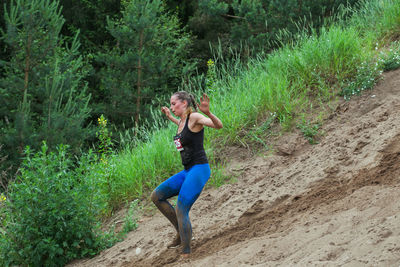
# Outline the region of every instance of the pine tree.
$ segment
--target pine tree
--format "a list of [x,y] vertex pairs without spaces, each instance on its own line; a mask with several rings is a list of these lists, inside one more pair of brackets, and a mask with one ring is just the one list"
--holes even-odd
[[44,139],[51,148],[60,143],[69,144],[77,150],[86,138],[87,130],[83,128],[83,124],[89,113],[88,103],[89,97],[86,92],[87,85],[83,82],[83,78],[86,74],[87,70],[85,62],[79,54],[79,45],[78,34],[68,45],[60,34],[64,21],[58,1],[46,0],[14,0],[6,7],[4,16],[6,27],[1,32],[1,38],[11,53],[9,60],[1,61],[0,69],[5,73],[0,79],[0,144],[3,143],[10,160],[17,162],[27,145],[37,148]]
[[80,30],[80,38],[81,46],[80,50],[85,53],[97,53],[105,43],[110,43],[112,36],[106,31],[106,22],[107,16],[114,17],[120,17],[120,12],[121,0],[61,0],[62,8],[62,14],[66,21],[65,25],[62,30],[62,34],[68,36],[75,36],[76,31]]
[[[189,20],[190,30],[192,30],[197,37],[196,44],[203,44],[195,48],[203,50],[211,43],[212,46],[221,46],[221,49],[225,56],[229,55],[230,49],[239,50],[243,58],[262,52],[267,52],[280,46],[282,42],[290,41],[292,37],[311,26],[315,28],[322,26],[323,19],[332,15],[337,11],[340,5],[348,5],[353,6],[361,0],[325,0],[315,1],[293,0],[200,0],[191,2],[198,4],[189,10],[195,10]],[[284,29],[288,36],[289,40],[282,40],[282,36],[279,33]],[[169,0],[172,6],[175,1]]]
[[[132,0],[123,2],[124,6],[121,20],[108,20],[108,30],[115,39],[117,45],[109,52],[98,55],[97,60],[105,65],[100,73],[102,81],[101,85],[107,105],[105,112],[112,122],[119,125],[124,124],[129,127],[139,125],[139,117],[148,114],[147,106],[158,96],[168,94],[171,90],[175,90],[181,80],[181,76],[190,69],[191,65],[187,63],[188,48],[191,42],[188,34],[181,30],[176,16],[167,13],[161,0],[148,1],[144,0]],[[133,124],[131,118],[135,118]]]

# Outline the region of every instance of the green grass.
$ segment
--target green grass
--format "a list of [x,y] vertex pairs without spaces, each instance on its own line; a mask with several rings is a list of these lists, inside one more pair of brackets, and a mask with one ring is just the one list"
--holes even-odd
[[[380,74],[380,66],[376,65],[378,52],[377,47],[382,47],[400,36],[400,5],[399,1],[380,0],[364,1],[362,5],[349,19],[340,21],[313,32],[310,36],[305,33],[300,35],[296,42],[284,46],[280,49],[264,57],[254,59],[244,66],[236,61],[218,68],[213,90],[208,90],[211,100],[211,111],[223,121],[224,128],[218,131],[211,129],[206,130],[205,145],[214,171],[210,183],[217,186],[222,184],[230,177],[225,177],[220,169],[218,158],[218,151],[227,145],[242,144],[252,139],[262,143],[267,150],[267,145],[262,141],[265,131],[254,130],[259,125],[278,123],[286,130],[290,130],[297,120],[309,112],[315,102],[321,105],[328,104],[330,100],[341,95],[348,98],[362,90],[371,88]],[[172,144],[172,138],[176,130],[171,123],[168,128],[146,133],[148,142],[137,142],[134,147],[126,148],[113,158],[114,170],[112,176],[114,187],[112,201],[116,204],[134,198],[141,198],[162,181],[181,169],[180,159]],[[155,111],[155,121],[164,119]],[[194,81],[186,90],[193,91]]]
[[398,39],[400,36],[400,30],[399,26],[400,22],[400,2],[396,0],[373,0],[371,1],[361,1],[359,4],[360,7],[355,9],[354,14],[347,25],[353,27],[358,31],[360,36],[366,41],[369,41],[372,45],[392,39]]
[[172,126],[158,131],[150,132],[149,137],[150,141],[137,143],[135,147],[123,149],[120,153],[110,158],[109,164],[114,167],[109,173],[111,180],[112,187],[110,201],[112,207],[116,207],[125,201],[135,198],[143,198],[144,193],[155,187],[161,181],[167,177],[171,176],[180,166],[180,158],[171,140],[175,130]]
[[[275,129],[292,130],[296,126],[310,143],[316,143],[320,135],[319,131],[322,120],[315,120],[313,106],[330,107],[331,101],[341,97],[348,99],[364,90],[372,89],[383,70],[392,70],[400,67],[400,45],[396,40],[400,39],[400,1],[388,0],[362,1],[359,8],[353,11],[343,10],[342,19],[320,29],[299,34],[296,40],[265,56],[256,58],[245,64],[237,60],[227,64],[219,65],[213,74],[212,88],[205,90],[211,98],[211,111],[223,121],[224,128],[220,130],[206,129],[205,138],[205,148],[211,165],[212,173],[208,186],[218,186],[238,178],[224,175],[224,163],[219,152],[229,145],[246,145],[255,142],[270,150],[267,139]],[[95,218],[109,216],[115,210],[134,199],[148,199],[148,194],[162,181],[182,169],[179,154],[174,147],[172,140],[177,128],[171,123],[167,124],[158,109],[153,112],[154,120],[150,128],[122,135],[123,149],[117,152],[109,152],[108,131],[102,132],[103,138],[100,161],[92,153],[79,159],[81,167],[72,170],[72,159],[64,160],[65,152],[60,154],[60,163],[53,159],[54,155],[32,158],[32,163],[21,175],[26,178],[27,190],[21,181],[12,185],[17,188],[0,203],[0,254],[18,253],[14,256],[19,259],[20,248],[10,249],[15,242],[4,229],[11,229],[9,233],[17,233],[16,228],[22,232],[19,242],[25,242],[28,235],[43,228],[37,223],[30,224],[33,215],[49,219],[53,218],[55,222],[50,224],[53,229],[56,224],[67,214],[72,246],[61,240],[61,245],[46,244],[47,251],[27,243],[23,249],[38,249],[44,254],[65,256],[57,245],[73,249],[82,247],[82,231],[89,235],[94,234]],[[78,249],[70,258],[94,253],[105,241],[94,235],[94,241],[87,239],[88,250]],[[128,231],[136,227],[136,222],[131,219],[133,208],[125,221],[120,237],[110,233],[109,245],[115,243]],[[192,92],[200,88],[203,77],[199,76],[190,81],[184,89]],[[39,209],[38,201],[48,208],[55,208],[49,213],[42,213],[45,209],[32,213],[30,208]],[[61,209],[72,205],[60,205],[65,202],[75,204],[74,209]],[[14,261],[0,256],[0,263],[3,258],[12,265]],[[24,217],[29,218],[19,224],[14,223]],[[36,188],[49,188],[49,194]],[[45,179],[53,178],[53,183],[44,183]],[[94,222],[85,229],[81,228],[90,221]],[[68,216],[75,210],[79,216]],[[9,209],[18,203],[19,209]],[[17,212],[26,211],[21,218]],[[39,254],[33,251],[33,256],[31,260]],[[216,62],[225,60],[217,57]],[[44,244],[38,235],[37,240]],[[48,256],[41,258],[47,260]]]
[[383,50],[380,55],[381,61],[382,66],[383,64],[383,70],[386,71],[394,70],[400,67],[400,41],[395,41],[397,42],[394,42],[390,45],[388,50],[384,51]]

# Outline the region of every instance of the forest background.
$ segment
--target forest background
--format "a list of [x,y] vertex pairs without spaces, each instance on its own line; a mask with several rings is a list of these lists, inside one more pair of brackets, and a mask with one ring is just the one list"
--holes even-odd
[[150,1],[78,0],[48,1],[44,0],[26,1],[15,1],[5,0],[0,7],[0,26],[1,30],[0,47],[0,155],[6,157],[1,166],[2,171],[8,170],[1,182],[4,188],[21,163],[26,145],[37,150],[45,140],[51,151],[59,144],[68,144],[75,155],[99,142],[96,136],[96,124],[102,114],[107,120],[113,144],[120,147],[146,137],[144,129],[156,128],[164,125],[154,124],[154,116],[162,105],[168,105],[170,94],[181,89],[195,93],[205,90],[207,83],[207,61],[212,58],[218,64],[225,63],[237,56],[245,64],[250,58],[267,53],[289,41],[306,28],[319,28],[327,17],[331,17],[340,5],[355,5],[358,0],[335,0],[313,1],[291,0],[285,1],[271,0],[255,1],[251,0],[219,1],[215,0],[185,1],[160,0]]
[[[391,0],[339,1],[264,0],[218,1],[214,0],[188,1],[133,0],[127,1],[80,1],[14,0],[1,5],[0,71],[0,266],[62,266],[73,259],[91,256],[121,240],[127,232],[135,228],[139,205],[137,200],[143,200],[155,186],[181,168],[180,158],[171,141],[176,129],[161,115],[160,106],[167,105],[172,91],[185,90],[197,95],[205,91],[211,98],[211,109],[225,124],[220,131],[206,131],[205,148],[214,173],[207,185],[220,185],[230,178],[223,175],[223,148],[230,145],[250,146],[270,150],[268,140],[296,126],[311,143],[317,142],[318,128],[338,97],[347,99],[363,90],[372,88],[383,72],[400,66],[400,2]],[[104,232],[104,221],[124,206],[129,208],[122,228],[115,232],[112,227]],[[313,114],[315,106],[320,106],[321,114]]]

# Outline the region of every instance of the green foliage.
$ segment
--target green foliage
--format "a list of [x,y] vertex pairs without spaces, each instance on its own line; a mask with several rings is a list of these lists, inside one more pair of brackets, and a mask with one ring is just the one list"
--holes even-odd
[[232,181],[232,177],[229,175],[225,174],[225,169],[223,163],[219,162],[217,162],[214,158],[210,152],[208,155],[208,159],[210,163],[210,164],[213,168],[212,170],[212,174],[209,180],[206,185],[207,187],[211,186],[212,187],[219,187],[227,183]]
[[206,88],[208,92],[214,92],[218,89],[216,87],[215,89],[216,75],[216,69],[215,64],[213,60],[209,59],[207,63],[208,70],[206,76]]
[[380,61],[382,62],[383,66],[383,70],[386,71],[394,70],[400,67],[400,41],[395,41],[397,42],[392,43],[387,52],[382,52],[380,55]]
[[98,152],[100,155],[100,159],[103,160],[110,154],[112,153],[112,146],[113,144],[111,139],[112,135],[112,134],[107,127],[107,121],[103,115],[102,114],[98,120],[98,130],[96,133],[97,138],[99,139]]
[[303,117],[301,121],[297,126],[303,134],[310,144],[316,144],[319,142],[315,139],[317,139],[319,132],[320,124],[318,123],[311,123],[308,121]]
[[68,156],[67,146],[59,145],[56,152],[49,152],[46,144],[44,143],[40,152],[34,154],[27,148],[26,157],[21,170],[21,174],[15,182],[10,185],[8,195],[0,194],[0,266],[24,265],[29,266],[63,266],[71,260],[76,258],[93,256],[100,250],[113,245],[117,242],[122,241],[129,232],[137,228],[138,215],[141,211],[137,200],[130,203],[121,228],[116,234],[114,226],[106,233],[100,232],[100,219],[110,215],[112,202],[111,193],[107,187],[111,185],[104,175],[111,173],[108,163],[110,156],[106,156],[98,163],[98,156],[90,151],[79,159],[76,165]]
[[188,57],[188,50],[190,43],[190,35],[181,30],[176,16],[166,13],[162,1],[131,0],[125,2],[121,19],[115,20],[109,19],[107,28],[117,44],[111,50],[97,55],[97,61],[104,66],[99,73],[101,80],[101,87],[104,97],[102,101],[105,105],[104,113],[117,125],[124,125],[127,129],[142,124],[139,117],[148,118],[152,98],[156,99],[158,95],[165,95],[171,93],[181,81],[182,77],[190,72],[192,65]]
[[[358,3],[358,8],[352,11],[354,14],[348,22],[348,24],[356,28],[359,33],[364,37],[365,41],[369,42],[371,39],[376,41],[387,38],[399,36],[400,32],[399,26],[400,8],[400,2],[396,0],[386,0],[382,1],[368,0],[363,0]],[[375,20],[370,18],[376,18],[379,17],[379,20]],[[375,41],[371,43],[375,46]]]
[[107,17],[118,18],[122,15],[120,13],[121,5],[120,0],[62,0],[62,14],[66,21],[65,26],[62,30],[62,34],[65,36],[75,36],[77,32],[80,32],[80,39],[82,44],[81,51],[83,53],[96,53],[101,50],[104,45],[108,45],[112,43],[112,36],[108,33],[106,28],[107,24]]
[[[6,200],[0,202],[0,265],[42,265],[61,264],[75,257],[93,254],[100,248],[114,244],[130,229],[134,228],[136,223],[129,211],[120,236],[112,231],[105,236],[97,232],[97,216],[109,216],[113,210],[130,200],[144,198],[146,193],[162,181],[182,168],[179,155],[173,147],[172,138],[177,128],[172,124],[164,129],[165,122],[159,120],[159,113],[150,111],[151,116],[155,115],[154,127],[157,131],[140,128],[141,139],[134,134],[124,144],[131,144],[117,154],[107,152],[111,142],[108,127],[99,128],[98,133],[100,154],[106,153],[99,161],[95,153],[80,159],[76,169],[61,146],[57,153],[49,153],[46,148],[35,155],[27,157],[18,180],[11,185]],[[227,66],[219,65],[221,56],[215,60],[213,67],[208,69],[207,75],[188,80],[183,89],[199,88],[204,80],[211,99],[211,110],[224,122],[224,128],[218,131],[206,129],[205,146],[213,171],[209,184],[218,186],[226,181],[222,168],[223,164],[218,157],[218,150],[231,143],[245,145],[246,138],[264,144],[272,123],[279,123],[288,127],[299,119],[297,114],[303,114],[312,108],[312,104],[315,100],[322,106],[334,96],[344,91],[349,96],[360,88],[369,88],[374,84],[384,65],[375,61],[377,57],[376,42],[383,48],[399,26],[397,10],[398,1],[380,0],[366,6],[375,10],[360,10],[356,15],[363,18],[352,18],[343,23],[303,33],[293,42],[266,56],[250,60],[246,64],[238,60]],[[112,56],[130,62],[137,62],[138,57],[128,57],[129,38],[141,36],[129,28],[129,17],[118,20],[110,20],[120,41],[113,51]],[[128,85],[122,83],[123,72],[133,74],[136,69],[111,69],[115,65],[103,63],[109,68],[106,77],[111,82],[102,88],[108,102],[116,88],[107,85]],[[319,134],[320,125],[303,120],[297,125],[309,141],[315,142]],[[32,95],[22,94],[21,114],[35,114],[36,106],[28,105]],[[371,21],[385,21],[377,34],[371,23],[360,24],[366,14],[373,14]],[[31,116],[21,117],[19,125],[29,125]],[[130,2],[126,2],[125,12],[136,7],[130,7]],[[390,56],[382,62],[390,62],[396,56]],[[235,17],[221,24],[229,25]],[[120,100],[115,98],[115,109]],[[224,29],[225,33],[231,34],[230,29]],[[252,1],[240,1],[251,5]],[[146,96],[155,96],[153,91]],[[226,50],[220,49],[224,57]],[[214,17],[215,22],[222,18]]]
[[266,46],[268,42],[270,36],[268,32],[267,10],[265,10],[263,6],[262,1],[254,0],[242,0],[244,1],[234,0],[232,5],[235,15],[239,18],[235,20],[230,33],[233,45],[236,47],[242,42],[245,42],[247,46],[253,47],[257,47],[259,51],[262,47]]
[[[318,31],[312,31],[312,35],[304,33],[292,45],[287,45],[265,57],[259,57],[244,64],[239,62],[240,57],[228,65],[222,65],[217,62],[226,62],[223,54],[215,59],[213,70],[208,72],[206,79],[206,86],[219,89],[209,92],[211,109],[224,123],[224,128],[218,131],[206,128],[205,137],[205,147],[213,170],[218,169],[221,163],[218,159],[218,150],[229,144],[245,145],[248,140],[265,145],[269,134],[271,124],[276,123],[288,130],[299,119],[297,114],[307,114],[316,102],[322,107],[329,101],[342,92],[343,88],[352,82],[361,88],[364,84],[370,86],[379,78],[382,65],[375,61],[377,50],[370,44],[378,42],[364,32],[360,35],[359,29],[352,24],[353,18],[347,22],[348,28],[341,23],[322,28]],[[170,140],[176,130],[171,124],[167,129],[156,131],[148,131],[146,142],[137,142],[134,147],[121,151],[115,158],[115,175],[112,182],[117,185],[115,188],[116,196],[120,195],[123,201],[141,196],[181,168],[180,160]],[[308,139],[314,143],[318,138],[321,124],[304,121],[298,125]],[[216,185],[226,180],[219,170],[213,172],[210,182],[216,178]],[[184,88],[189,91],[202,83],[195,80]],[[211,73],[215,73],[215,78],[210,78]],[[374,20],[381,17],[376,13]]]
[[227,13],[228,9],[228,4],[217,0],[200,0],[198,4],[198,7],[201,12],[206,12],[211,16],[216,17],[214,16],[219,16],[223,14]]
[[348,101],[353,95],[359,95],[362,91],[373,88],[377,81],[381,76],[382,72],[382,68],[378,64],[378,63],[373,61],[371,62],[362,62],[359,67],[358,65],[355,77],[348,81],[346,81],[346,85],[342,89],[341,95]]
[[[102,114],[98,119],[98,123],[96,135],[98,139],[97,151],[100,160],[97,164],[96,171],[96,176],[99,182],[99,188],[104,196],[107,198],[108,205],[103,214],[107,216],[112,213],[115,207],[113,199],[116,198],[114,190],[115,186],[111,179],[114,173],[115,169],[115,164],[113,164],[112,160],[115,156],[115,153],[113,151],[113,143],[111,138],[112,134],[109,130],[107,126],[107,121]],[[120,203],[118,201],[118,206]]]
[[147,133],[149,141],[140,141],[133,147],[128,147],[114,157],[110,159],[110,164],[115,167],[113,174],[110,177],[113,188],[113,203],[117,204],[133,198],[142,198],[144,193],[150,189],[154,189],[159,183],[181,169],[181,161],[179,155],[173,145],[172,138],[176,129],[170,124],[167,129],[163,129],[156,131]]
[[118,234],[121,239],[125,238],[125,237],[130,231],[135,230],[138,226],[138,222],[137,224],[138,218],[138,214],[140,209],[139,207],[138,200],[136,200],[131,202],[128,208],[128,211],[124,219],[122,229]]
[[[329,0],[315,1],[289,0],[291,1],[267,0],[259,1],[255,0],[215,1],[208,1],[204,0],[199,2],[195,11],[189,22],[189,27],[197,36],[198,43],[210,43],[214,46],[217,46],[220,40],[222,43],[224,56],[229,56],[229,49],[239,50],[243,51],[241,57],[246,60],[251,56],[264,52],[268,52],[296,38],[297,35],[306,29],[317,29],[324,25],[326,18],[333,16],[340,11],[342,5],[354,6],[360,0],[343,0],[333,1]],[[283,30],[286,35],[281,35]]]
[[103,239],[104,247],[108,248],[111,247],[117,243],[123,241],[123,240],[129,232],[134,230],[138,227],[138,223],[137,223],[141,209],[138,203],[138,200],[133,200],[129,205],[128,210],[124,218],[123,223],[123,224],[120,231],[116,233],[116,225],[115,223],[111,225],[110,229],[106,232],[104,234]]
[[18,166],[24,147],[28,145],[34,148],[39,148],[41,141],[45,139],[50,149],[61,143],[69,144],[74,152],[78,152],[91,131],[84,125],[90,111],[88,104],[89,98],[86,92],[87,84],[82,80],[88,71],[87,64],[79,54],[79,45],[78,34],[69,43],[65,43],[60,33],[64,20],[60,13],[59,2],[47,0],[16,0],[6,7],[5,16],[6,29],[1,31],[1,39],[6,45],[11,55],[7,61],[0,61],[0,67],[5,75],[0,77],[0,143],[4,143],[4,149],[8,155],[11,162]]
[[46,144],[44,143],[40,152],[34,154],[27,148],[26,157],[21,168],[21,173],[17,180],[9,186],[9,191],[6,205],[3,211],[7,214],[6,224],[2,226],[0,241],[0,262],[2,266],[22,265],[27,266],[62,266],[72,259],[79,257],[94,255],[102,246],[102,239],[98,227],[99,212],[104,209],[105,201],[99,191],[96,178],[92,169],[93,154],[89,152],[87,156],[81,158],[76,169],[67,154],[67,147],[62,145],[57,147],[57,152],[49,152]]
[[266,143],[265,139],[267,139],[270,135],[274,134],[270,131],[272,125],[276,120],[276,113],[273,113],[269,114],[268,118],[259,125],[254,125],[243,138],[243,142],[248,142],[248,140],[262,145],[265,150],[269,150],[270,148]]

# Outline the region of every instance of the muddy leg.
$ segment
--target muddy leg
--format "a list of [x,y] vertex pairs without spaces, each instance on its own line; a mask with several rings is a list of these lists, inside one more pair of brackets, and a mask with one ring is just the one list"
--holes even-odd
[[190,220],[188,214],[191,206],[186,206],[181,204],[183,203],[178,202],[177,209],[176,211],[178,220],[179,229],[179,233],[180,235],[183,248],[182,249],[182,254],[187,254],[191,253],[191,252],[192,229]]
[[153,202],[161,212],[173,225],[178,232],[178,225],[177,218],[175,210],[171,204],[165,199],[163,199],[162,194],[156,190],[154,190],[151,195],[151,198]]

